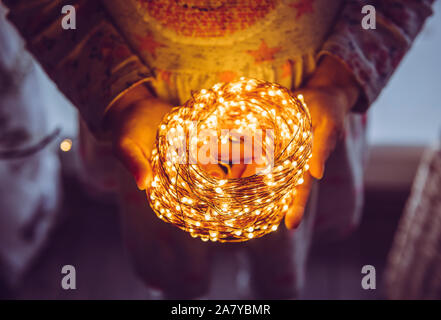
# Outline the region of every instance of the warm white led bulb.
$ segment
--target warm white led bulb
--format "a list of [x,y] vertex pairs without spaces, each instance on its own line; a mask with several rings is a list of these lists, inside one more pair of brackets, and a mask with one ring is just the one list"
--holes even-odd
[[302,97],[295,97],[288,89],[276,84],[254,79],[242,78],[238,81],[217,84],[210,89],[205,89],[193,94],[191,99],[165,116],[158,130],[156,144],[152,156],[153,180],[147,191],[151,206],[159,218],[188,232],[194,237],[199,237],[204,241],[245,241],[262,236],[276,230],[295,197],[295,187],[303,182],[303,173],[308,170],[307,162],[310,158],[312,137],[310,116]]

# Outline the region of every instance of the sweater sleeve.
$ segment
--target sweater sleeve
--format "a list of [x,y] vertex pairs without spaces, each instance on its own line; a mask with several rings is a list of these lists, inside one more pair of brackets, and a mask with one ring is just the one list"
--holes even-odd
[[[362,95],[353,110],[357,112],[365,112],[385,86],[405,54],[420,31],[427,17],[432,14],[432,5],[434,0],[377,0],[372,1],[363,0],[344,0],[342,11],[333,29],[318,54],[319,58],[324,55],[331,55],[339,60],[352,72],[362,91]],[[364,29],[361,23],[366,14],[361,12],[364,5],[371,5],[375,8],[376,16],[376,29]]]
[[[151,71],[132,50],[115,26],[99,0],[4,0],[9,10],[8,17],[26,40],[28,49],[32,53],[59,88],[75,105],[93,133],[99,136],[104,135],[101,124],[103,116],[110,106],[123,94],[132,87],[149,80],[152,75]],[[63,29],[62,20],[66,15],[61,12],[64,5],[73,5],[75,9],[76,23],[76,29]]]

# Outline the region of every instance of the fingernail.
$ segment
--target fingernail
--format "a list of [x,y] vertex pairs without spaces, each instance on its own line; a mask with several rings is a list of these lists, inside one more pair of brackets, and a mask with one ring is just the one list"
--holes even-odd
[[288,230],[294,229],[293,228],[291,224],[286,218],[285,220],[285,225]]
[[143,181],[139,179],[137,179],[136,182],[137,186],[139,190],[145,190],[146,188],[148,183],[147,180]]
[[324,164],[320,166],[320,170],[318,175],[318,179],[322,179],[323,178],[325,169]]
[[285,218],[285,224],[288,229],[295,229],[300,225],[304,211],[304,207],[296,205],[292,206],[290,214]]
[[287,229],[292,230],[297,229],[301,222],[301,219],[298,221],[293,222],[289,221],[285,221],[285,226],[286,224]]
[[292,229],[297,229],[301,223],[302,219],[298,220],[292,227]]

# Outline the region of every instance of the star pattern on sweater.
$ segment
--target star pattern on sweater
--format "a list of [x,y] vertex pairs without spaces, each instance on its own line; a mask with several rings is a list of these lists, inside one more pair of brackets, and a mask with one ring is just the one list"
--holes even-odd
[[156,57],[156,50],[161,47],[162,47],[166,46],[155,40],[155,39],[152,34],[148,34],[144,36],[137,36],[137,37],[139,44],[139,49],[142,51],[150,53],[153,57]]
[[295,8],[297,11],[296,18],[299,18],[305,14],[313,13],[314,11],[314,6],[313,8],[314,0],[298,0],[297,2],[290,4],[290,7]]
[[258,49],[254,50],[247,50],[246,53],[254,57],[255,61],[255,64],[261,64],[261,63],[274,60],[274,55],[280,51],[282,47],[274,47],[272,48],[268,47],[268,46],[264,40],[263,39]]

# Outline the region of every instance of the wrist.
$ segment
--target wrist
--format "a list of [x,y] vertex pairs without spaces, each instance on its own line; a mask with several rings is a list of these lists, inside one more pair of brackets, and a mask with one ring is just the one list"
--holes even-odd
[[319,89],[336,94],[344,98],[345,103],[344,108],[348,113],[356,103],[360,95],[360,88],[352,73],[347,68],[345,64],[332,56],[326,55],[320,62],[315,72],[307,82],[305,87],[311,89]]
[[146,100],[150,98],[154,98],[150,91],[143,84],[139,84],[129,90],[122,96],[109,108],[108,113],[118,113],[139,101]]
[[105,126],[112,126],[115,120],[119,119],[124,112],[128,109],[135,105],[139,102],[151,99],[156,99],[152,94],[144,85],[141,84],[134,87],[129,90],[122,96],[116,101],[114,103],[107,111],[105,116],[104,121]]

